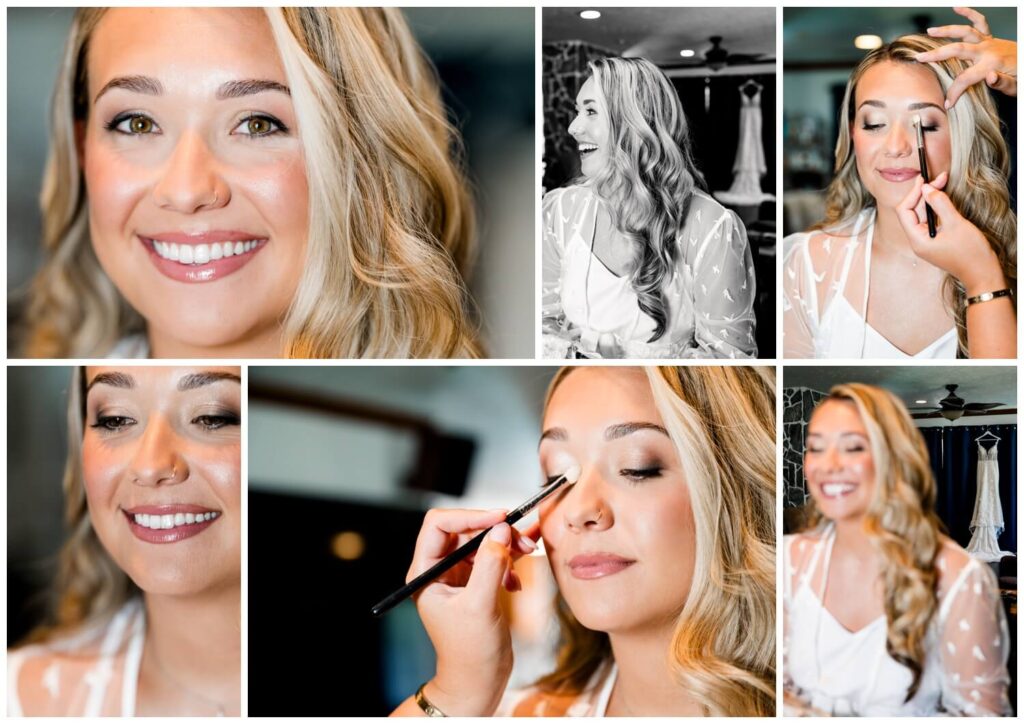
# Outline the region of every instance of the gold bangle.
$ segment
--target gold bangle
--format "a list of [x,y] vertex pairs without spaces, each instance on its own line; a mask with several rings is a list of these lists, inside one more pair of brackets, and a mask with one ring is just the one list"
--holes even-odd
[[1010,288],[1005,288],[996,291],[986,292],[976,296],[966,298],[966,305],[968,306],[979,303],[987,302],[997,298],[1006,297],[1011,296],[1012,292]]
[[447,715],[427,700],[423,692],[427,682],[426,682],[420,686],[415,695],[415,700],[417,704],[428,717],[446,717]]

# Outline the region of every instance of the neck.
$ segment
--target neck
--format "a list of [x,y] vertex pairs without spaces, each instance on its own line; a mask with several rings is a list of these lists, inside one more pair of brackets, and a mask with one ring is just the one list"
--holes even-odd
[[905,256],[916,257],[910,244],[909,239],[900,223],[894,208],[887,208],[877,207],[876,212],[875,229],[873,237],[873,244],[881,246],[888,251],[892,251]]
[[240,585],[232,585],[219,590],[197,596],[145,595],[147,618],[146,657],[152,660],[151,670],[170,687],[186,690],[180,693],[182,700],[192,699],[191,703],[216,702],[228,714],[240,715],[241,649],[241,620]]
[[873,545],[869,537],[864,531],[863,525],[864,521],[863,516],[849,519],[840,520],[835,522],[835,548],[846,550],[857,551],[866,553],[873,550]]
[[701,706],[678,684],[670,665],[670,650],[674,626],[672,622],[662,627],[634,632],[610,634],[611,647],[618,670],[618,675],[609,708],[615,703],[615,716],[703,716]]
[[242,339],[224,345],[203,346],[184,342],[151,327],[147,333],[150,349],[150,357],[155,359],[242,358],[280,358],[284,355],[283,335],[280,325],[275,324],[268,328],[256,331]]

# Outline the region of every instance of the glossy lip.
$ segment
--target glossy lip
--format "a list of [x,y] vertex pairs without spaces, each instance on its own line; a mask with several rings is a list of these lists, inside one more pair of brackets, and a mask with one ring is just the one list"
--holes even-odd
[[[232,230],[217,230],[194,234],[189,234],[182,232],[168,232],[153,234],[137,234],[136,236],[145,248],[155,267],[165,276],[176,281],[188,283],[202,283],[215,281],[236,272],[250,262],[268,243],[268,237],[257,234]],[[163,258],[154,250],[153,241],[193,245],[256,240],[260,242],[249,252],[239,255],[213,260],[203,265],[186,265]]]
[[[145,542],[158,544],[175,543],[195,536],[204,531],[223,517],[222,511],[191,504],[168,504],[166,505],[144,505],[121,509],[132,533],[139,539]],[[181,513],[206,513],[213,512],[218,513],[217,517],[204,522],[167,529],[155,530],[138,525],[134,520],[134,515],[138,514],[161,515]]]
[[920,175],[920,170],[915,168],[885,168],[883,169],[876,169],[877,173],[884,179],[890,182],[897,183],[903,183],[912,180]]
[[607,577],[625,570],[634,564],[635,560],[629,559],[610,553],[598,552],[600,553],[589,553],[576,555],[568,561],[567,565],[573,577],[583,580],[589,580]]

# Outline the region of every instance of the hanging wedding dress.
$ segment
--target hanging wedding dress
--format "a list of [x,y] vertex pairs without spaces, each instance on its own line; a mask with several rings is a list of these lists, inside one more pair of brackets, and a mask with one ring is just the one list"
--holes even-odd
[[757,91],[750,97],[745,91],[749,84],[743,84],[739,89],[741,100],[739,143],[733,168],[734,176],[733,182],[729,190],[715,193],[715,197],[724,204],[739,206],[756,205],[775,198],[770,194],[763,193],[761,189],[761,178],[767,171],[762,141],[761,85],[755,83]]
[[1004,530],[1004,522],[999,491],[998,441],[987,450],[978,442],[977,490],[974,510],[971,522],[972,537],[966,550],[977,559],[988,562],[998,562],[1002,557],[1015,555],[1000,550],[997,538]]

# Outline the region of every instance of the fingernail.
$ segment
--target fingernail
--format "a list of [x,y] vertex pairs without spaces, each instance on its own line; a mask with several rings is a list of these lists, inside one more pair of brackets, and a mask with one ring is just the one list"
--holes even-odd
[[952,104],[947,98],[944,102],[944,108],[948,110],[949,109],[951,108]]
[[521,541],[526,549],[531,552],[537,548],[537,544],[533,540],[525,536],[520,538]]
[[508,525],[504,523],[500,523],[493,528],[488,536],[490,540],[506,545],[510,542],[510,529]]

